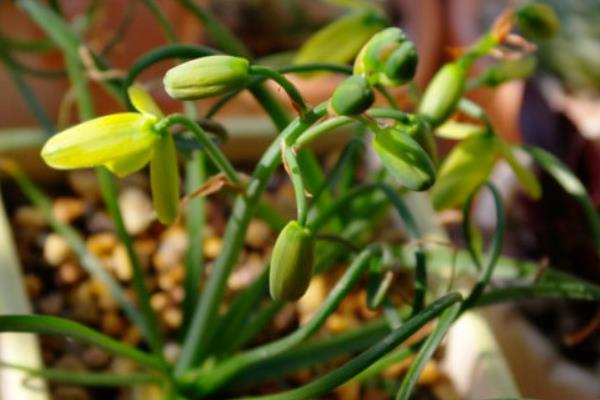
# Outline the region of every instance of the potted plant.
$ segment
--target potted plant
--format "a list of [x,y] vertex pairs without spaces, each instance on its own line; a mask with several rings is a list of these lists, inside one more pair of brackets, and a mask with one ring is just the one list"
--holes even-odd
[[[228,55],[204,47],[172,45],[152,51],[134,64],[122,81],[110,77],[99,82],[131,110],[96,117],[81,61],[80,42],[55,9],[33,0],[21,0],[21,6],[62,50],[82,122],[51,137],[42,148],[43,161],[56,169],[96,168],[101,193],[131,268],[131,286],[135,301],[88,249],[75,229],[56,216],[48,199],[15,162],[2,160],[1,170],[12,177],[74,253],[85,270],[105,286],[124,313],[140,330],[145,346],[133,347],[75,321],[44,315],[1,315],[0,331],[69,336],[136,363],[141,369],[124,375],[102,372],[68,372],[9,365],[48,380],[96,385],[153,385],[166,399],[223,396],[253,396],[268,399],[301,399],[322,396],[350,381],[372,376],[391,363],[414,356],[404,377],[393,384],[393,397],[409,399],[420,375],[458,316],[480,306],[533,297],[569,297],[598,301],[599,287],[547,268],[539,277],[537,265],[500,256],[505,224],[502,198],[494,185],[486,181],[499,157],[509,162],[524,189],[533,197],[541,195],[536,177],[519,162],[515,154],[525,150],[579,200],[586,211],[592,233],[598,242],[600,224],[582,185],[557,159],[540,149],[511,146],[498,136],[482,108],[462,97],[468,89],[519,78],[528,73],[529,48],[522,39],[518,60],[501,60],[470,81],[466,74],[476,60],[506,45],[515,23],[532,32],[554,30],[553,13],[534,4],[501,16],[495,25],[471,46],[439,70],[420,97],[413,113],[401,111],[386,89],[406,84],[414,77],[418,56],[414,45],[399,28],[387,27],[378,9],[357,1],[355,11],[327,28],[307,44],[300,63],[280,68],[257,64],[238,53],[244,48],[202,8],[192,7]],[[171,225],[184,213],[189,245],[185,265],[181,349],[172,361],[165,353],[164,336],[153,310],[144,271],[120,210],[113,174],[123,178],[149,165],[154,216],[162,225]],[[280,132],[261,157],[249,177],[240,174],[217,145],[224,131],[212,118],[220,106],[246,88],[257,98]],[[315,275],[325,272],[338,260],[345,262],[341,274],[308,321],[285,335],[252,347],[248,345],[279,309],[302,298]],[[249,286],[228,300],[226,286],[241,251],[253,215],[260,215],[278,233],[268,265]],[[191,59],[171,68],[162,80],[169,97],[185,101],[222,96],[202,120],[191,106],[185,114],[164,114],[148,92],[133,82],[143,70],[165,59]],[[226,189],[234,196],[221,247],[203,284],[203,256],[199,250],[206,210],[202,197]],[[378,317],[346,333],[309,341],[366,274],[364,300]],[[300,386],[278,388],[277,393],[263,394],[245,388],[262,379],[326,361],[348,353],[355,357]],[[334,71],[348,75],[334,90],[330,99],[312,107],[283,72],[310,72]],[[359,126],[326,177],[308,144],[317,138],[350,123]],[[283,166],[293,187],[295,214],[291,220],[283,219],[262,200],[269,181],[279,166]],[[476,195],[483,189],[492,194],[496,227],[487,256],[481,249],[481,238],[471,222],[470,210]],[[463,207],[462,222],[466,250],[453,250],[444,237],[437,239],[432,206],[439,210]],[[322,47],[351,30],[353,66],[311,62],[311,53],[324,58]],[[391,241],[376,233],[390,208],[402,219],[406,237]],[[266,79],[275,82],[291,101],[296,117],[292,120],[263,84]],[[361,168],[360,148],[367,141],[384,167],[372,172]],[[433,135],[460,141],[444,159],[439,161]],[[185,201],[180,205],[178,157],[185,161]],[[408,274],[409,291],[394,297],[396,285]],[[374,108],[375,91],[382,92],[390,105]],[[93,53],[90,60],[99,74],[108,69]],[[421,329],[422,335],[409,347],[398,347]],[[471,122],[450,119],[459,109]],[[503,395],[515,396],[509,381]]]

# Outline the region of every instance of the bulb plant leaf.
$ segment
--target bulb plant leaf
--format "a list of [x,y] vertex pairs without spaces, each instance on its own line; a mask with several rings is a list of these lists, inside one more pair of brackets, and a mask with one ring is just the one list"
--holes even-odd
[[398,180],[401,184],[409,189],[419,191],[426,190],[434,183],[436,174],[434,165],[428,155],[418,143],[406,133],[394,128],[388,128],[376,134],[373,140],[373,147],[388,172]]
[[364,12],[360,12],[349,14],[338,19],[321,29],[305,42],[294,59],[294,64],[302,64],[315,62],[346,63],[351,61],[356,55],[364,44],[376,33],[387,25],[387,21],[376,12],[371,10]]
[[431,193],[434,207],[439,210],[450,208],[459,207],[464,203],[472,192],[486,180],[491,172],[497,158],[497,143],[493,136],[488,134],[473,136],[458,144],[447,156],[440,168],[437,181]]

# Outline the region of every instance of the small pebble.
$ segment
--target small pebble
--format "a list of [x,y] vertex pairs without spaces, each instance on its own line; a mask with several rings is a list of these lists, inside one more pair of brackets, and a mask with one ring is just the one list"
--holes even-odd
[[222,244],[222,239],[217,236],[208,236],[204,241],[203,246],[203,250],[204,256],[210,259],[215,259],[219,254],[221,250]]
[[110,216],[109,216],[108,212],[101,210],[103,211],[97,211],[92,214],[86,222],[86,226],[88,230],[92,233],[96,233],[110,231],[114,231],[114,226]]
[[42,314],[56,315],[60,314],[63,309],[64,305],[64,299],[61,293],[52,293],[40,299],[38,306]]
[[72,253],[70,248],[67,242],[59,235],[55,233],[49,233],[44,241],[43,254],[44,259],[50,266],[57,267],[66,261],[70,257]]
[[108,289],[103,283],[95,279],[91,280],[91,289],[94,296],[97,300],[97,303],[101,309],[106,311],[111,310],[115,310],[118,306]]
[[335,389],[335,393],[338,399],[343,400],[360,400],[360,384],[357,382],[349,382],[342,385]]
[[64,285],[68,286],[73,285],[77,283],[85,276],[85,272],[80,265],[74,262],[66,262],[59,267],[56,276],[57,283],[60,285]]
[[86,207],[83,199],[72,197],[59,197],[54,201],[53,206],[53,213],[56,218],[60,221],[64,223],[70,223],[83,215]]
[[294,304],[288,303],[282,309],[275,317],[273,323],[276,333],[280,332],[285,331],[293,324],[296,319],[296,309]]
[[333,314],[327,319],[326,324],[327,328],[333,333],[341,333],[350,329],[354,324],[351,318],[345,315],[341,314]]
[[123,358],[114,358],[109,368],[110,372],[117,374],[124,375],[134,373],[138,370],[137,365],[134,361]]
[[106,368],[109,364],[111,360],[111,355],[107,352],[99,348],[95,347],[89,347],[84,351],[82,355],[82,359],[86,366],[93,369],[102,369]]
[[108,335],[115,336],[122,332],[125,327],[125,321],[121,317],[116,311],[110,311],[103,314],[101,320],[101,330]]
[[264,263],[263,257],[256,253],[251,253],[245,257],[245,259],[241,265],[233,271],[228,280],[228,288],[235,291],[241,290],[249,286],[262,272]]
[[36,275],[29,273],[25,275],[25,286],[27,294],[30,299],[35,300],[39,297],[42,291],[43,287],[43,283],[41,279]]
[[322,275],[318,275],[313,277],[305,294],[298,300],[297,305],[298,312],[300,316],[300,324],[303,324],[310,320],[314,314],[322,305],[327,295],[328,290],[326,282]]
[[430,385],[436,382],[441,379],[442,375],[437,363],[433,360],[429,360],[425,365],[417,382],[421,385]]
[[247,230],[245,238],[245,244],[255,249],[262,249],[270,243],[271,239],[271,230],[268,224],[264,221],[257,219],[253,219],[250,223]]
[[86,369],[82,362],[79,358],[73,355],[69,354],[65,354],[59,359],[58,359],[54,365],[55,368],[64,370],[73,371],[82,371]]
[[169,298],[166,292],[159,292],[154,294],[153,294],[150,299],[150,303],[153,310],[158,313],[165,309],[168,306],[169,302]]
[[169,291],[169,295],[173,303],[177,305],[181,304],[183,301],[185,296],[185,292],[183,287],[181,286],[177,286],[173,288],[173,289]]
[[120,281],[127,282],[131,281],[133,275],[133,271],[131,263],[126,249],[124,245],[120,244],[114,249],[112,257],[112,261],[113,271],[115,275]]
[[99,233],[93,234],[86,240],[86,246],[89,251],[93,254],[99,257],[105,257],[111,255],[118,242],[116,236],[112,233],[108,232]]
[[126,329],[120,340],[129,345],[133,346],[137,346],[141,343],[143,338],[142,333],[138,327],[134,325],[129,325]]
[[164,346],[163,350],[163,354],[167,362],[171,363],[175,363],[177,360],[181,352],[181,348],[179,344],[172,342],[167,342]]
[[143,239],[139,239],[134,242],[134,248],[139,260],[141,267],[145,270],[147,270],[151,264],[153,254],[156,250],[157,246],[156,240],[149,238],[145,238]]
[[53,391],[53,400],[91,400],[90,394],[83,388],[76,386],[61,385],[57,385]]
[[363,400],[389,400],[389,396],[386,392],[385,390],[372,388],[366,390],[363,397]]
[[69,305],[73,319],[84,323],[91,324],[97,323],[99,315],[99,308],[94,296],[91,282],[89,280],[80,284],[70,292],[68,300]]
[[154,211],[151,199],[144,191],[135,187],[126,187],[120,194],[118,199],[119,207],[123,216],[123,221],[128,232],[133,235],[137,235],[146,230],[153,220],[152,216]]
[[175,330],[181,326],[183,320],[183,316],[181,310],[175,307],[167,307],[161,314],[161,319],[166,326],[171,330]]
[[188,241],[187,232],[181,226],[173,225],[164,231],[161,236],[159,241],[158,248],[153,258],[154,267],[159,271],[164,271],[173,267],[182,262],[187,249]]
[[303,368],[301,369],[296,371],[290,374],[290,377],[293,382],[298,385],[302,385],[307,383],[311,380],[312,376],[312,371],[308,368]]
[[14,216],[14,223],[19,226],[29,229],[33,228],[36,229],[41,229],[47,226],[47,222],[42,212],[38,208],[31,206],[21,206],[15,211]]

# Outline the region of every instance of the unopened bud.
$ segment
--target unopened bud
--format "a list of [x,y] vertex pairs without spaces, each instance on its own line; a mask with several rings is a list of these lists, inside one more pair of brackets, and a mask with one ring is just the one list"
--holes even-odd
[[400,131],[394,128],[389,128],[381,132],[377,133],[374,139],[373,144],[374,149],[380,158],[385,168],[404,186],[411,190],[420,191],[425,190],[432,186],[435,180],[435,168],[433,163],[427,154],[416,141],[407,134]]
[[360,114],[367,110],[374,102],[374,96],[373,91],[365,78],[361,76],[351,76],[339,84],[335,90],[330,101],[330,110],[337,115],[355,115]]
[[215,96],[225,93],[229,91],[243,86],[248,80],[250,76],[249,69],[250,69],[249,62],[245,58],[222,55],[214,55],[200,58],[186,62],[170,69],[165,75],[163,82],[165,89],[170,96],[176,99],[183,100],[190,100]]
[[275,300],[292,301],[299,299],[306,291],[310,282],[312,276],[314,253],[314,238],[311,231],[307,228],[302,226],[296,221],[290,221],[279,234],[272,252],[270,270],[269,284],[271,297]]

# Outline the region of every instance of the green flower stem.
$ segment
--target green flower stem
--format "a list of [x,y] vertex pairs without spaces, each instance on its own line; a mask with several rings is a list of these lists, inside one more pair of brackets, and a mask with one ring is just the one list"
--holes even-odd
[[113,223],[117,236],[124,245],[130,262],[132,267],[133,277],[132,275],[133,286],[138,297],[138,303],[141,310],[144,322],[142,331],[144,332],[150,346],[155,353],[162,355],[163,340],[155,313],[153,311],[150,304],[150,296],[146,286],[144,273],[133,245],[133,241],[126,229],[118,203],[118,194],[116,185],[112,175],[105,167],[100,167],[96,169],[102,194],[106,205],[112,218]]
[[445,310],[462,299],[459,293],[450,293],[435,301],[421,312],[405,322],[401,327],[393,331],[382,340],[341,367],[299,388],[273,395],[249,397],[243,399],[266,400],[300,400],[317,397],[326,393],[357,375],[407,339],[425,324],[439,315]]
[[24,76],[30,76],[35,78],[48,79],[56,79],[65,78],[67,74],[65,70],[63,69],[47,70],[34,67],[27,65],[20,61],[14,58],[10,57],[6,64],[10,63],[10,67],[20,74]]
[[411,364],[407,373],[396,396],[396,400],[408,400],[411,396],[417,383],[419,377],[427,361],[433,356],[434,352],[439,346],[445,335],[459,314],[461,307],[461,303],[455,303],[444,311],[441,315],[434,329],[422,346],[415,359]]
[[[352,74],[352,68],[345,65],[338,64],[318,63],[310,64],[293,65],[274,68],[275,71],[281,74],[288,73],[319,72],[332,72],[346,74]],[[248,87],[252,92],[252,90],[267,79],[266,77],[255,77],[249,81],[246,87],[235,90],[221,97],[208,111],[206,115],[207,118],[212,118],[223,107],[230,101],[241,93]],[[265,109],[271,107],[265,107],[266,105],[261,102],[261,103]],[[280,124],[275,124],[281,129]]]
[[[69,78],[73,87],[81,121],[88,120],[95,117],[94,105],[87,86],[87,82],[84,71],[79,59],[78,49],[80,44],[78,39],[72,32],[59,15],[52,10],[41,4],[30,0],[21,0],[20,4],[47,33],[63,52]],[[148,293],[146,288],[142,271],[133,247],[131,239],[125,229],[116,198],[117,191],[111,175],[105,168],[100,167],[96,169],[99,178],[102,194],[113,219],[118,236],[125,246],[132,265],[134,284],[142,312],[143,322],[140,327],[150,346],[156,354],[162,355],[162,341],[156,318],[150,306]]]
[[5,165],[2,169],[9,174],[16,181],[20,188],[34,205],[40,210],[54,231],[63,237],[79,258],[84,269],[91,275],[103,283],[128,317],[138,326],[145,328],[143,317],[133,305],[121,287],[107,271],[99,259],[89,252],[85,243],[80,237],[79,233],[69,225],[63,223],[56,219],[53,212],[51,202],[40,190],[17,166]]
[[250,58],[251,54],[244,44],[221,23],[211,12],[195,3],[194,0],[179,0],[180,4],[198,18],[198,19],[207,29],[211,37],[225,53]]
[[218,335],[216,335],[212,345],[211,343],[212,352],[215,356],[220,357],[230,352],[236,338],[240,336],[246,330],[250,314],[259,306],[260,301],[264,299],[267,295],[268,281],[269,260],[266,260],[261,273],[247,288],[233,299],[230,304],[227,311],[219,320]]
[[494,133],[494,130],[490,118],[480,106],[467,98],[463,98],[459,101],[458,108],[467,115],[478,120],[482,121],[485,125],[488,131]]
[[399,214],[405,223],[408,234],[412,240],[420,240],[420,234],[417,225],[412,216],[404,204],[400,196],[394,188],[383,183],[372,183],[359,186],[340,197],[336,201],[332,203],[313,220],[309,222],[308,226],[316,233],[326,224],[328,220],[334,216],[343,209],[350,203],[359,197],[371,195],[374,191],[381,190],[393,204]]
[[[204,263],[203,258],[202,246],[203,240],[203,229],[206,220],[205,209],[206,200],[202,197],[195,197],[188,202],[186,208],[186,226],[189,242],[185,257],[186,273],[184,284],[185,297],[183,303],[184,323],[184,327],[188,325],[193,313],[195,301],[199,292],[200,285]],[[200,151],[193,151],[186,163],[185,188],[186,193],[192,193],[206,181],[205,160],[205,155]]]
[[[421,239],[421,234],[416,223],[401,197],[394,188],[382,183],[374,183],[360,186],[348,192],[339,198],[308,224],[316,235],[328,219],[335,215],[348,204],[357,198],[365,195],[369,195],[376,190],[381,190],[389,199],[404,222],[410,239],[417,241]],[[427,290],[427,272],[425,255],[421,245],[415,253],[416,260],[415,271],[415,292],[413,306],[413,314],[417,313],[421,310],[425,303],[425,298]]]
[[355,180],[360,163],[360,154],[364,151],[365,147],[364,136],[366,131],[362,126],[358,126],[351,140],[347,142],[342,151],[340,156],[329,172],[324,182],[317,190],[312,192],[311,202],[313,203],[319,200],[320,196],[326,189],[330,190],[338,195],[342,195],[349,191],[354,186]]
[[284,352],[258,363],[252,368],[241,372],[236,378],[236,385],[247,385],[282,376],[294,371],[328,362],[342,356],[363,350],[375,344],[391,331],[382,317],[372,322],[368,322],[352,330],[338,335],[321,337]]
[[194,365],[206,350],[206,346],[214,333],[214,327],[213,323],[223,296],[228,276],[240,253],[247,227],[265,189],[269,179],[281,161],[281,153],[280,148],[281,140],[293,140],[326,113],[326,104],[322,104],[306,114],[303,118],[296,120],[289,125],[272,144],[258,163],[250,182],[247,186],[246,196],[237,196],[223,239],[224,247],[215,261],[212,273],[199,299],[190,327],[183,344],[181,356],[178,361],[176,371],[181,373]]
[[304,147],[311,142],[320,136],[329,132],[335,129],[353,122],[352,118],[344,116],[335,116],[337,117],[332,117],[310,128],[297,139],[294,145],[297,149]]
[[[19,0],[17,3],[37,24],[41,28],[63,53],[67,59],[71,60],[73,65],[79,65],[79,53],[81,42],[70,25],[64,20],[62,16],[53,9],[41,2],[33,0]],[[101,80],[98,83],[117,98],[117,100],[122,101],[124,97],[118,96],[118,84],[116,80]],[[108,70],[107,66],[103,60],[92,53],[96,68],[101,71]],[[78,84],[71,82],[77,88]]]
[[308,212],[306,197],[306,191],[297,158],[293,148],[286,145],[283,149],[283,156],[287,171],[290,177],[295,193],[295,199],[297,210],[297,220],[300,225],[305,226]]
[[465,204],[463,211],[463,232],[469,253],[473,261],[482,272],[481,276],[469,295],[468,295],[462,306],[463,310],[468,308],[477,301],[485,289],[491,279],[495,267],[498,261],[502,248],[505,226],[505,215],[503,206],[501,196],[495,187],[491,183],[485,184],[492,194],[494,199],[496,216],[496,226],[492,240],[491,248],[487,263],[483,266],[473,242],[471,234],[470,213],[472,203],[477,191],[470,196]]
[[564,298],[600,302],[600,287],[586,283],[575,278],[571,278],[567,281],[554,281],[542,282],[531,285],[520,285],[490,290],[479,297],[474,305],[476,307],[486,306],[506,302],[513,302],[521,300],[546,298],[557,299]]
[[585,214],[590,231],[592,235],[598,252],[600,252],[600,217],[593,202],[589,196],[583,184],[560,160],[550,153],[540,148],[529,146],[523,147],[535,160],[542,167],[557,181],[565,191],[573,196],[580,205]]
[[5,48],[0,45],[0,61],[5,65],[14,83],[27,104],[29,109],[40,125],[43,129],[45,133],[49,135],[53,134],[55,129],[54,124],[31,88],[20,73],[18,66]]
[[174,28],[166,16],[162,11],[158,5],[155,0],[142,0],[142,1],[156,19],[159,25],[165,34],[166,37],[169,42],[173,43],[177,42],[177,36]]
[[257,76],[263,76],[268,78],[274,81],[282,87],[292,101],[296,108],[300,109],[301,114],[305,113],[308,109],[302,96],[296,88],[285,76],[278,72],[269,68],[263,66],[255,65],[250,66],[250,74]]
[[81,324],[65,319],[56,317],[36,315],[5,315],[0,317],[0,332],[15,332],[32,333],[48,335],[57,335],[69,337],[77,339],[83,342],[97,346],[113,354],[127,358],[137,362],[144,366],[161,372],[165,372],[167,367],[165,363],[156,356],[145,353],[102,334]]
[[212,393],[224,385],[243,369],[248,368],[253,364],[278,354],[298,345],[314,334],[323,324],[328,317],[333,313],[358,280],[364,271],[369,265],[370,260],[379,253],[380,249],[371,247],[360,253],[349,267],[344,275],[331,291],[324,303],[310,321],[288,336],[267,344],[231,357],[216,366],[204,375],[193,379],[192,387],[186,389],[195,396],[201,396]]
[[[259,278],[243,293],[234,300],[230,307],[230,312],[223,316],[221,320],[229,322],[225,328],[232,333],[229,337],[225,331],[220,331],[219,337],[221,342],[227,342],[226,349],[230,353],[239,349],[256,336],[274,316],[280,310],[284,303],[275,301],[257,312],[249,319],[248,313],[252,310],[254,300],[258,301],[263,297],[268,296],[268,269],[265,269]],[[345,247],[335,244],[324,247],[322,254],[320,251],[319,256],[314,269],[315,274],[323,273],[326,269],[342,256],[347,254]],[[341,237],[350,240],[362,235],[370,228],[374,221],[370,219],[368,223],[353,224],[349,226],[341,233]],[[228,329],[233,324],[229,321],[239,320],[243,317],[248,322],[244,329]],[[233,311],[239,311],[238,308],[242,308],[246,315],[239,315]],[[233,308],[237,302],[241,306]],[[262,296],[257,298],[259,294]]]
[[[141,328],[150,346],[155,353],[162,356],[162,346],[163,342],[158,323],[150,304],[150,297],[145,282],[145,277],[133,245],[132,239],[126,229],[118,203],[118,191],[112,175],[104,166],[96,169],[103,198],[111,216],[119,240],[124,244],[132,267],[133,275],[133,285],[137,295],[144,322]],[[78,59],[74,59],[66,53],[66,62],[70,80],[74,86],[75,94],[81,119],[85,121],[94,118],[95,114],[93,102],[87,86],[85,76]]]
[[32,39],[16,39],[0,35],[0,45],[4,48],[16,51],[29,52],[45,52],[56,49],[56,47],[52,41],[48,38]]
[[378,375],[381,371],[392,365],[397,364],[405,360],[409,357],[415,353],[410,347],[402,347],[397,349],[385,356],[381,358],[366,369],[364,370],[353,378],[352,381],[358,382],[362,382],[368,379]]
[[147,384],[162,385],[165,380],[156,375],[152,375],[147,373],[135,373],[121,374],[94,372],[81,372],[68,370],[52,369],[37,369],[26,366],[2,362],[0,360],[0,367],[18,370],[27,373],[32,378],[39,377],[52,382],[71,384],[74,385],[97,386],[127,386]]
[[212,141],[210,137],[196,122],[185,116],[180,114],[172,114],[160,120],[156,125],[156,129],[160,131],[177,124],[184,126],[192,132],[207,154],[219,169],[224,173],[228,180],[237,185],[241,185],[242,183],[235,169],[216,144]]

